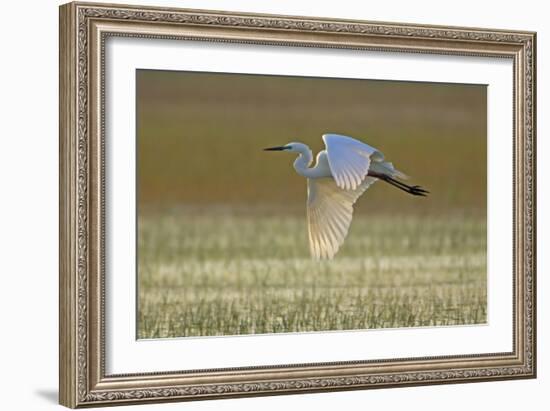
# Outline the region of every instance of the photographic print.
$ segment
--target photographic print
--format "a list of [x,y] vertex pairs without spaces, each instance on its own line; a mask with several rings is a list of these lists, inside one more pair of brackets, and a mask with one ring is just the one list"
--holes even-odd
[[146,70],[136,71],[137,121],[137,337],[142,339],[447,326],[485,324],[487,320],[487,90],[485,85]]

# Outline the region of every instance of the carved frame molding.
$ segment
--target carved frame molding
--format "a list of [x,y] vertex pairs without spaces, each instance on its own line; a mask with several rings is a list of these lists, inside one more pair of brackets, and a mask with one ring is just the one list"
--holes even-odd
[[[535,134],[536,34],[531,32],[503,31],[480,29],[321,19],[314,18],[82,3],[68,3],[60,7],[60,403],[70,407],[93,406],[159,401],[196,399],[449,383],[518,378],[534,378],[536,374],[535,239]],[[111,36],[248,43],[266,45],[344,48],[351,49],[500,57],[513,59],[514,65],[514,305],[514,351],[509,353],[316,364],[304,364],[132,375],[105,375],[104,320],[104,82],[105,40]]]

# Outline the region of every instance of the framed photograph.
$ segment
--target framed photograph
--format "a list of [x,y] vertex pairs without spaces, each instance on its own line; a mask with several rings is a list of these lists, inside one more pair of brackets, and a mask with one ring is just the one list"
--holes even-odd
[[535,237],[535,33],[510,31],[83,3],[70,3],[60,7],[60,404],[70,407],[203,399],[527,378],[536,376]]

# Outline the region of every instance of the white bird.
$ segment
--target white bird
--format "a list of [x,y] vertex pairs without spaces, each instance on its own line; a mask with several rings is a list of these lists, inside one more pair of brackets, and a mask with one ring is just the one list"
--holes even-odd
[[313,156],[309,147],[303,143],[293,142],[277,147],[266,148],[265,151],[288,151],[300,154],[294,162],[294,168],[298,174],[307,178],[308,195],[307,200],[307,219],[310,249],[312,257],[316,259],[332,259],[344,241],[352,221],[353,205],[369,186],[379,179],[413,195],[424,196],[429,192],[418,186],[409,186],[395,178],[407,179],[406,175],[395,169],[392,163],[384,161],[384,155],[378,150],[362,142],[347,136],[335,134],[326,134],[322,136],[326,149],[318,153],[315,166],[311,167]]

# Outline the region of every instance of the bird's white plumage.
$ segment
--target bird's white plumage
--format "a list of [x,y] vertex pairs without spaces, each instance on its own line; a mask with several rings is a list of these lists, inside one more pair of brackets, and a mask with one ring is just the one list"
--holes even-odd
[[338,187],[348,190],[354,190],[361,184],[368,172],[370,167],[371,161],[382,162],[384,158],[383,154],[371,146],[349,137],[336,134],[325,134],[322,137],[325,144],[328,160],[333,177]]
[[[372,183],[382,176],[405,178],[404,174],[394,168],[392,163],[384,162],[384,155],[378,150],[362,142],[343,135],[333,134],[326,134],[322,136],[326,149],[318,153],[316,165],[312,167],[313,158],[311,150],[307,145],[297,142],[291,142],[284,146],[274,147],[266,149],[272,151],[285,151],[294,152],[299,154],[294,163],[294,168],[298,174],[307,178],[308,186],[307,213],[307,220],[310,248],[312,256],[317,259],[333,257],[343,243],[351,223],[354,203]],[[369,171],[377,177],[369,176]]]
[[346,190],[338,187],[334,179],[328,178],[308,179],[307,217],[309,240],[311,255],[317,259],[333,257],[343,243],[352,220],[353,210],[353,205],[361,195],[377,178],[367,177],[354,189]]

